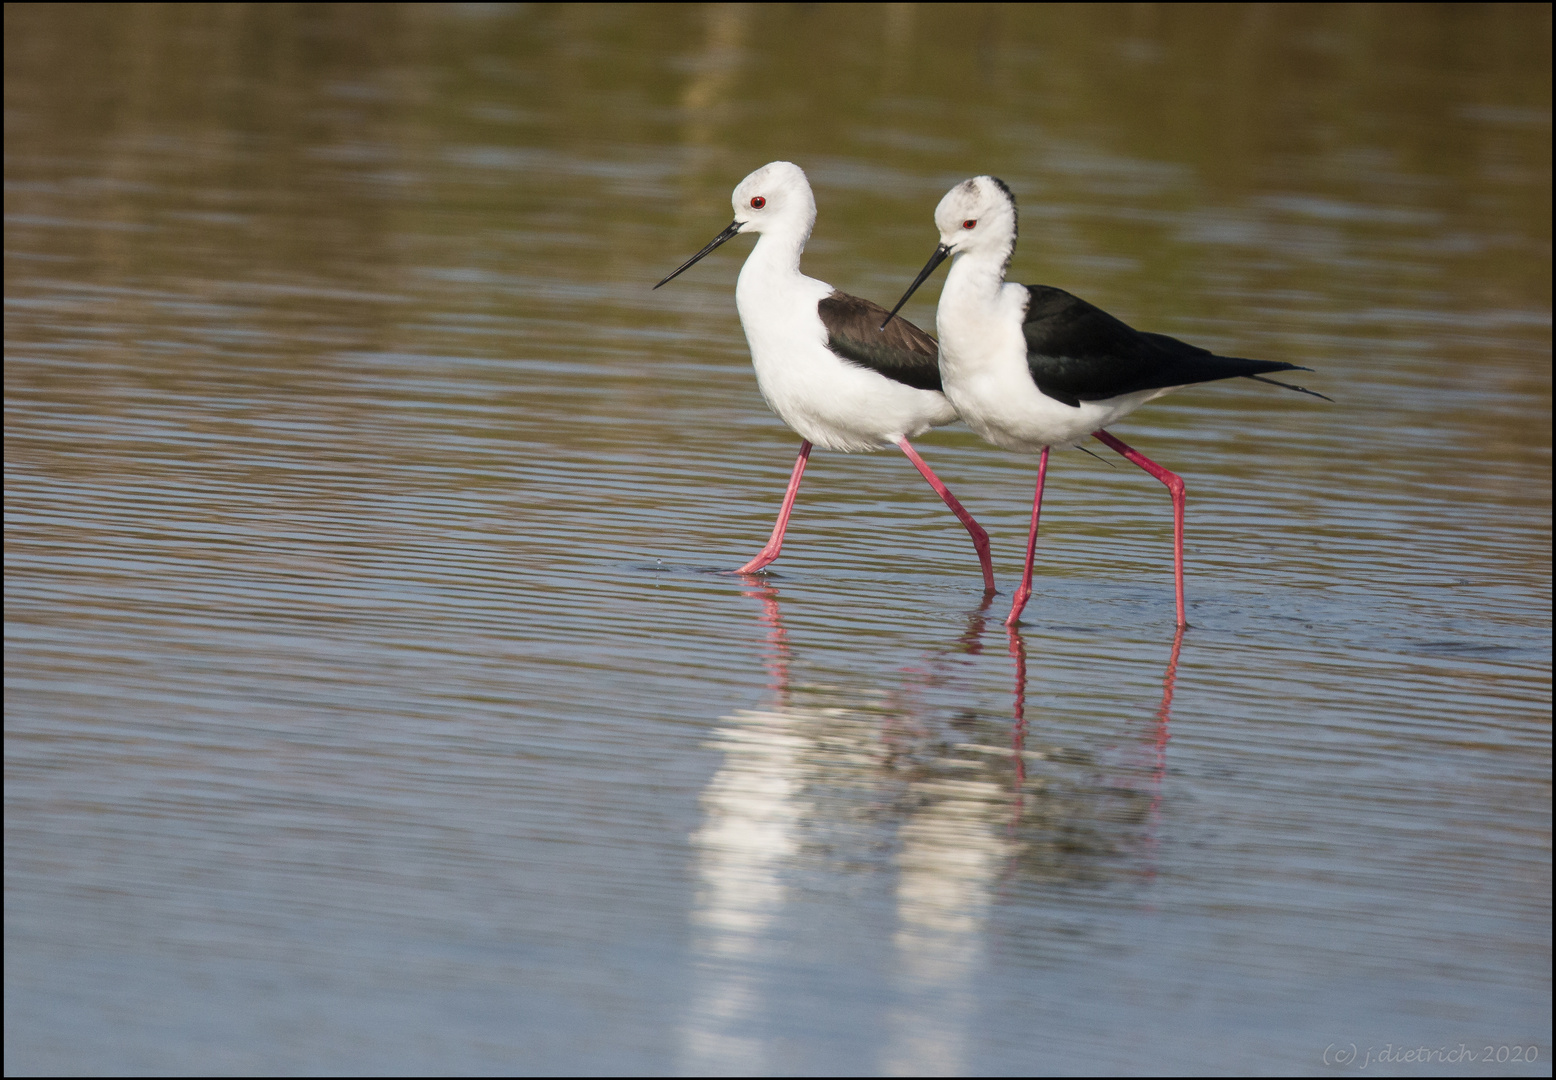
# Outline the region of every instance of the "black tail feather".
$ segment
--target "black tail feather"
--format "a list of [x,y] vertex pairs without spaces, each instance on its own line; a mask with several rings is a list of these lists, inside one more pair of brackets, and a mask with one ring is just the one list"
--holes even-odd
[[[1243,377],[1281,387],[1306,394],[1333,403],[1333,399],[1321,393],[1299,386],[1282,382],[1259,375],[1247,375]],[[1298,370],[1311,370],[1302,368]]]
[[1110,459],[1101,456],[1090,450],[1084,445],[1077,444],[1073,447],[1102,462],[1110,467],[1117,468],[1116,463]]

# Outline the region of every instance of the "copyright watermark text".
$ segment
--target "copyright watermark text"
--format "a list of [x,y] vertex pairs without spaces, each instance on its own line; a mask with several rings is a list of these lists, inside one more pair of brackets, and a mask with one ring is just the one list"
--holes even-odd
[[1426,1064],[1430,1063],[1463,1064],[1475,1063],[1492,1064],[1534,1063],[1540,1059],[1540,1048],[1536,1045],[1474,1045],[1462,1043],[1452,1047],[1408,1046],[1389,1043],[1382,1047],[1361,1047],[1353,1043],[1331,1043],[1323,1052],[1324,1065],[1354,1068],[1365,1070],[1375,1064]]

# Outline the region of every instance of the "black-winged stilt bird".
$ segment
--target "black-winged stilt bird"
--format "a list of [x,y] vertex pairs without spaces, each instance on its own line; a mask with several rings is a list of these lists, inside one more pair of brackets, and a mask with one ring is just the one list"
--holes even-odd
[[1041,451],[1023,579],[1005,624],[1014,626],[1031,594],[1033,562],[1049,448],[1074,445],[1092,435],[1165,484],[1173,498],[1176,602],[1178,627],[1186,626],[1183,560],[1185,487],[1182,479],[1103,430],[1147,402],[1185,385],[1244,376],[1324,398],[1313,391],[1262,377],[1269,372],[1306,369],[1289,363],[1224,357],[1164,335],[1137,331],[1085,301],[1054,287],[1006,283],[1005,277],[1017,240],[1016,199],[1003,182],[985,174],[952,187],[934,211],[941,243],[892,312],[892,317],[947,256],[954,258],[936,310],[943,392],[967,424],[985,439],[1008,450]]
[[762,550],[736,572],[754,573],[778,558],[788,520],[813,444],[843,452],[870,451],[894,444],[899,447],[966,528],[977,551],[987,592],[995,590],[988,536],[907,441],[958,417],[943,395],[935,339],[904,320],[887,323],[886,309],[801,274],[800,257],[816,218],[815,200],[803,170],[782,160],[761,167],[743,179],[733,192],[734,221],[707,245],[653,288],[661,287],[736,235],[748,232],[760,234],[740,273],[736,289],[737,309],[748,340],[760,390],[769,407],[803,439],[772,535]]

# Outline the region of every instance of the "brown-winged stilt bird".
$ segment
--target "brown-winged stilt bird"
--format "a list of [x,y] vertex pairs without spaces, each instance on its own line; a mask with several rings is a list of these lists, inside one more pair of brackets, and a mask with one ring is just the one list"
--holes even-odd
[[942,392],[935,339],[904,320],[889,321],[886,309],[801,274],[799,260],[816,218],[815,200],[803,170],[782,160],[761,167],[743,179],[733,192],[734,221],[702,249],[653,288],[661,287],[738,234],[760,234],[739,275],[736,290],[737,309],[748,340],[760,390],[769,407],[803,440],[771,537],[759,553],[736,572],[756,572],[778,558],[789,517],[813,445],[844,452],[869,451],[896,444],[968,530],[978,555],[987,592],[995,591],[988,536],[907,440],[958,418]]
[[1178,627],[1186,626],[1183,556],[1185,489],[1182,479],[1103,430],[1147,402],[1182,386],[1236,377],[1251,378],[1321,397],[1325,395],[1262,377],[1271,371],[1308,370],[1289,363],[1220,356],[1165,335],[1137,331],[1092,305],[1058,288],[1005,282],[1017,237],[1016,199],[1003,182],[986,174],[964,181],[946,194],[934,212],[941,243],[892,312],[889,321],[947,256],[953,259],[937,308],[942,390],[965,422],[983,438],[1005,449],[1041,452],[1023,578],[1005,624],[1014,626],[1030,596],[1037,529],[1050,447],[1075,445],[1092,435],[1168,486],[1173,499],[1175,576]]

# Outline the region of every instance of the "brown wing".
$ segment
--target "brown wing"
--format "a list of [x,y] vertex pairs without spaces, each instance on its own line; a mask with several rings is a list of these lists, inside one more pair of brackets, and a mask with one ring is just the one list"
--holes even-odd
[[919,389],[940,391],[942,387],[938,363],[938,345],[931,335],[899,316],[890,320],[884,331],[879,328],[888,318],[887,310],[867,300],[836,291],[818,303],[818,313],[828,333],[828,348],[845,362],[872,370],[890,379]]

